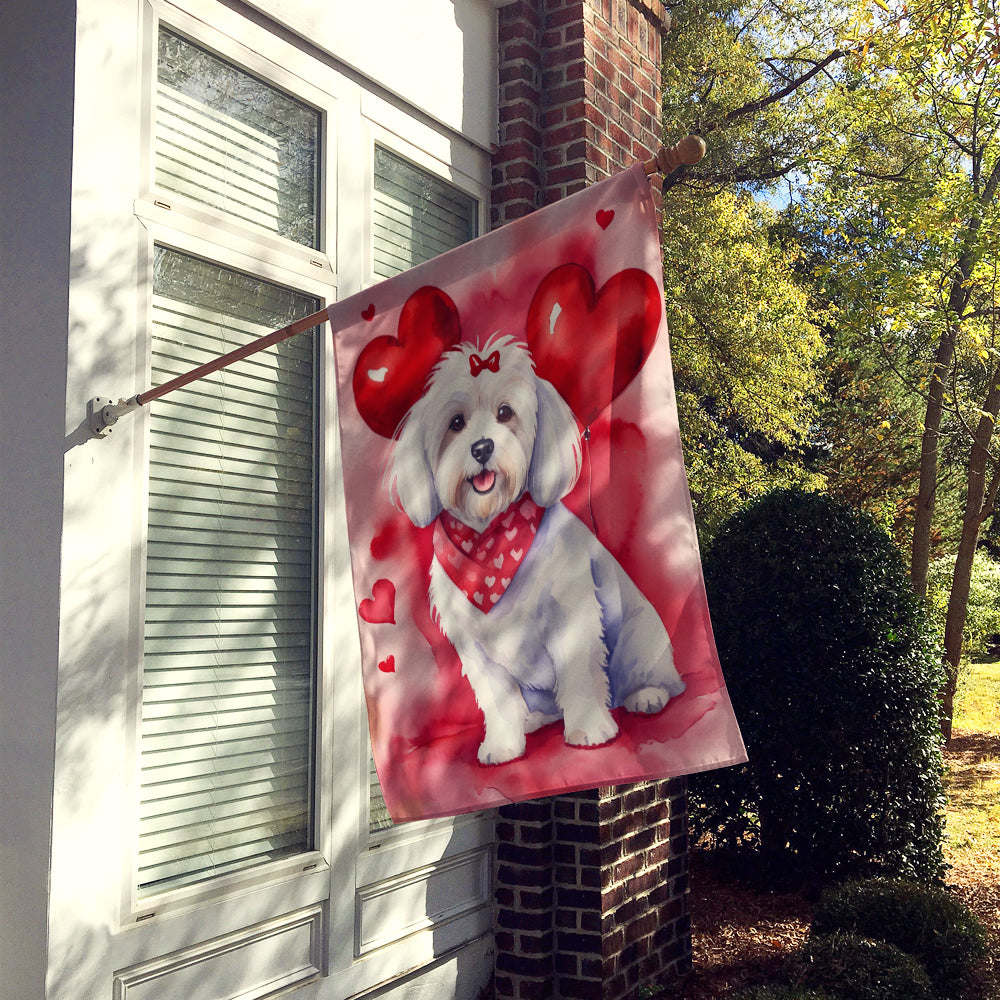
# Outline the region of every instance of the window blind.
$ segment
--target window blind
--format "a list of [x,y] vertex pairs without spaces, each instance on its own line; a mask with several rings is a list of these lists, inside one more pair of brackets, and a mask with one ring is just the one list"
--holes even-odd
[[417,167],[380,146],[376,146],[373,213],[374,271],[381,278],[390,277],[464,243],[478,235],[477,201],[456,187]]
[[174,192],[223,212],[235,219],[311,247],[317,247],[318,164],[320,116],[317,111],[164,28],[160,29],[154,136],[155,183],[159,189]]
[[[478,235],[478,202],[458,188],[419,168],[381,146],[375,146],[373,214],[373,245],[374,273],[381,278],[388,278],[462,244]],[[392,822],[382,794],[374,763],[369,759],[369,829],[374,832],[390,827]]]
[[[314,331],[291,339],[177,391],[150,407],[149,501],[140,752],[139,895],[242,869],[311,848],[314,704],[315,416]],[[152,376],[154,385],[317,309],[315,299],[159,246],[154,257]]]

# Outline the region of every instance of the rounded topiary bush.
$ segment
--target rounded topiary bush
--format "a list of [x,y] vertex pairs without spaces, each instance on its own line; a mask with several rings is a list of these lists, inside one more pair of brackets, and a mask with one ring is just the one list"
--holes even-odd
[[842,1000],[934,1000],[934,992],[927,972],[918,960],[890,944],[847,934],[838,934],[811,938],[798,958],[793,975],[798,984],[806,988],[820,988]]
[[872,879],[827,888],[816,906],[812,933],[818,935],[848,932],[890,943],[922,962],[940,997],[961,997],[974,967],[987,955],[987,938],[982,924],[968,908],[943,888],[924,886],[902,879]]
[[811,877],[888,874],[931,880],[942,874],[943,792],[937,693],[943,678],[939,654],[921,601],[915,596],[891,539],[867,516],[828,496],[782,489],[737,513],[720,531],[706,555],[704,569],[716,639],[731,698],[747,747],[750,763],[692,778],[692,817],[696,834],[711,833],[722,846],[751,850],[756,864],[774,862],[769,870]]

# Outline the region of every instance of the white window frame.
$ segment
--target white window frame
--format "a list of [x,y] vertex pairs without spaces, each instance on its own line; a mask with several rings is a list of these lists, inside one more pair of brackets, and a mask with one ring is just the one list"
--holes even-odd
[[[308,84],[285,68],[286,63],[273,62],[221,32],[212,32],[202,21],[167,4],[148,4],[144,21],[145,80],[141,170],[143,181],[134,209],[148,236],[140,251],[140,329],[145,332],[137,351],[138,384],[148,384],[151,356],[152,275],[153,245],[158,244],[301,291],[326,305],[337,297],[336,274],[329,254],[324,251],[337,227],[333,209],[336,200],[319,184],[319,248],[309,248],[231,220],[173,192],[158,193],[154,183],[152,107],[156,67],[157,39],[160,23],[316,108],[321,113],[320,162],[331,161],[336,145],[337,97]],[[136,454],[137,510],[141,512],[133,538],[135,594],[131,617],[132,654],[129,675],[129,743],[135,753],[127,799],[132,807],[128,877],[123,889],[122,922],[125,926],[151,920],[158,914],[188,909],[249,885],[285,881],[302,871],[326,870],[327,863],[317,823],[315,850],[141,899],[137,895],[134,853],[138,835],[138,734],[141,721],[141,679],[149,457],[148,406],[137,415]],[[316,699],[320,699],[326,676],[322,630],[325,580],[317,579]],[[328,351],[319,351],[318,403],[322,414],[331,374],[325,370]],[[320,482],[318,529],[321,557],[318,565],[325,565],[323,525],[328,523],[327,502]],[[317,454],[326,455],[326,430],[320,420]],[[319,817],[318,791],[321,786],[317,772],[314,791],[314,817]],[[269,37],[260,39],[262,49],[276,41]],[[317,764],[322,758],[319,748],[315,748]]]
[[[207,0],[184,0],[183,9],[165,0],[146,0],[143,21],[143,97],[141,183],[133,209],[143,229],[138,254],[140,344],[136,351],[136,385],[148,386],[153,243],[204,258],[316,296],[323,305],[376,283],[372,270],[371,209],[375,142],[465,191],[478,201],[480,234],[488,225],[489,162],[486,153],[397,102],[367,90],[354,75],[316,58],[226,6]],[[142,410],[135,414],[135,489],[127,731],[130,765],[125,794],[132,818],[127,826],[117,933],[111,943],[120,983],[140,982],[148,969],[159,970],[171,951],[190,950],[192,941],[220,940],[284,914],[314,913],[324,941],[316,956],[316,978],[324,977],[322,998],[350,996],[422,966],[491,929],[493,812],[407,824],[369,835],[367,758],[369,750],[338,444],[333,353],[324,324],[319,359],[319,543],[322,556],[318,592],[316,761],[314,799],[315,851],[139,900],[133,858],[137,840],[138,758],[149,438],[149,422]],[[231,221],[179,195],[158,193],[153,182],[151,114],[159,20],[164,25],[322,111],[319,250],[303,246]],[[417,908],[393,928],[372,927],[384,905],[415,900],[430,880],[455,876],[466,897],[431,914]]]
[[[134,650],[129,678],[129,745],[136,749],[128,795],[133,811],[129,844],[133,844],[125,887],[127,898],[123,900],[124,922],[142,922],[157,914],[180,909],[236,891],[245,885],[284,881],[303,870],[328,867],[316,828],[317,843],[314,850],[186,886],[139,899],[134,847],[138,841],[139,764],[138,753],[142,711],[141,677],[145,598],[147,522],[144,516],[134,525],[134,600],[130,630]],[[149,239],[142,251],[145,293],[146,337],[139,352],[147,378],[150,367],[153,245],[212,261],[220,266],[291,288],[329,302],[330,286],[297,272],[291,272],[205,239],[203,234],[145,219]],[[148,509],[150,423],[148,406],[137,415],[136,453],[137,511],[145,514]],[[323,678],[326,674],[319,657],[325,646],[321,634],[316,635],[316,701],[320,699]],[[318,534],[321,554],[326,543],[322,536],[327,499],[320,483],[318,502]],[[322,573],[317,581],[317,609],[323,607],[325,581]],[[317,454],[325,449],[325,433],[320,422]],[[322,400],[325,377],[320,365],[317,393]],[[317,631],[321,633],[324,616],[317,610]]]

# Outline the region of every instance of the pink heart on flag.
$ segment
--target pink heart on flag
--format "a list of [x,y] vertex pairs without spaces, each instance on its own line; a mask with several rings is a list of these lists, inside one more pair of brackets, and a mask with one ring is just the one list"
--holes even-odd
[[359,354],[352,376],[352,386],[358,411],[368,426],[378,435],[391,439],[409,409],[421,396],[427,377],[443,351],[461,341],[461,326],[458,311],[450,297],[437,287],[425,286],[414,292],[404,304],[399,316],[397,336],[386,335],[374,338]]
[[590,272],[578,264],[566,264],[552,270],[538,286],[527,315],[527,340],[539,375],[550,381],[586,428],[624,390],[642,368],[658,334],[663,306],[656,279],[641,269],[629,268],[616,273],[598,291]]
[[596,220],[599,226],[604,230],[606,230],[613,220],[615,215],[614,210],[602,210],[597,211],[596,216]]
[[372,624],[395,624],[394,610],[395,588],[392,582],[387,579],[379,579],[373,585],[371,598],[362,599],[359,608],[359,615],[365,621]]

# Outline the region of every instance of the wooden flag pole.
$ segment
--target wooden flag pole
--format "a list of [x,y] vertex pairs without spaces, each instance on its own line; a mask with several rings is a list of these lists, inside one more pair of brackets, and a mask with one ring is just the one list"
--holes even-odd
[[327,309],[322,309],[271,333],[265,335],[171,380],[159,386],[135,395],[137,405],[144,405],[190,383],[283,341],[315,327],[327,319]]
[[704,156],[707,148],[704,139],[696,135],[688,135],[672,146],[668,147],[661,146],[658,150],[655,157],[644,162],[643,167],[647,176],[657,173],[666,176],[683,165],[693,165],[699,162]]
[[[160,385],[116,402],[106,398],[94,397],[87,403],[88,421],[92,434],[97,437],[106,437],[119,417],[192,382],[319,325],[328,319],[327,309],[322,309],[191,370]],[[658,173],[667,175],[682,165],[691,165],[701,161],[707,148],[703,139],[694,135],[689,135],[670,147],[660,147],[655,156],[642,164],[646,176]]]
[[156,387],[144,391],[128,399],[121,399],[116,403],[109,399],[95,397],[88,401],[88,420],[92,433],[98,437],[105,437],[119,417],[192,382],[317,326],[328,318],[327,309],[322,309],[201,365]]

